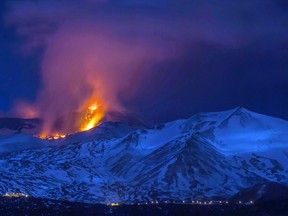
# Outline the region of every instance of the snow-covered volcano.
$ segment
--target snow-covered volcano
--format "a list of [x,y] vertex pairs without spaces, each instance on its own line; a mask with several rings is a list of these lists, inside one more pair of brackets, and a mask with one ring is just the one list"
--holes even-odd
[[0,192],[4,193],[10,191],[20,190],[34,196],[39,197],[85,202],[111,202],[115,201],[130,202],[137,200],[164,199],[177,199],[216,197],[228,198],[243,189],[254,185],[272,181],[288,185],[288,122],[280,119],[258,114],[239,107],[225,112],[204,113],[196,114],[190,118],[157,125],[152,128],[144,128],[138,129],[126,123],[106,122],[93,130],[72,135],[65,139],[51,142],[34,138],[29,140],[26,135],[25,149],[14,147],[21,144],[20,134],[9,136],[10,142],[5,141],[7,137],[0,137],[0,177]]

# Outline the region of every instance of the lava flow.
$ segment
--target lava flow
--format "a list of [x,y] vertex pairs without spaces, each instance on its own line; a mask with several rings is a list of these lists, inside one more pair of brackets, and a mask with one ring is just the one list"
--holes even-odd
[[80,132],[86,131],[91,129],[95,127],[99,124],[101,120],[104,116],[104,111],[102,107],[98,106],[97,102],[91,102],[87,110],[83,112],[82,113],[84,118],[81,122]]
[[53,140],[63,139],[64,138],[68,135],[71,135],[69,134],[61,134],[57,133],[52,135],[48,135],[42,134],[38,136],[38,137],[42,139]]
[[62,132],[46,133],[43,132],[39,135],[36,136],[40,138],[48,140],[57,140],[65,138],[70,135],[74,133],[87,131],[98,126],[103,118],[105,113],[104,106],[95,100],[91,100],[86,107],[82,109],[82,112],[80,109],[80,117],[75,124],[79,125],[78,129],[72,133],[60,133]]

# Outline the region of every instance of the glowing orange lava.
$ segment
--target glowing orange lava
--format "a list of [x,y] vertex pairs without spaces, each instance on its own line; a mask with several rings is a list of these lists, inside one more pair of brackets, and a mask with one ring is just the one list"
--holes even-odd
[[52,135],[48,135],[42,134],[38,136],[38,137],[42,139],[53,140],[63,139],[64,138],[68,135],[70,134],[62,134],[56,133]]
[[[89,101],[85,107],[85,104],[81,110],[81,117],[79,125],[79,129],[74,133],[86,131],[91,129],[94,128],[99,125],[105,114],[105,110],[103,105],[97,100],[93,99]],[[38,137],[42,139],[51,140],[57,140],[62,139],[72,134],[66,134],[58,132],[57,133],[53,133],[49,135],[48,136],[45,132],[37,136]]]
[[84,118],[83,119],[81,122],[80,132],[89,130],[97,126],[100,122],[104,116],[104,111],[103,107],[98,105],[98,104],[94,99],[91,103],[90,101],[88,108],[83,112],[82,113]]
[[97,103],[95,102],[89,106],[88,109],[92,111],[95,111],[98,107]]

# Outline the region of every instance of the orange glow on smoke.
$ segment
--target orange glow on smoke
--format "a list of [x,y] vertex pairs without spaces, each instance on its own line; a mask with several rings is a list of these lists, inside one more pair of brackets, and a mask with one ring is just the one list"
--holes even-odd
[[16,116],[19,117],[27,119],[30,119],[39,117],[39,113],[38,113],[36,108],[32,105],[29,104],[25,102],[17,102],[14,108],[13,109],[13,114],[14,112]]

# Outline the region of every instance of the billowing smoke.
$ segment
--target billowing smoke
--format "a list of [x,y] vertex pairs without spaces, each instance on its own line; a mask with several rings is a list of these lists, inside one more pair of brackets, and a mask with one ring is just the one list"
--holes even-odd
[[[51,133],[58,118],[63,117],[66,123],[62,126],[61,130],[66,133],[76,129],[72,126],[74,120],[69,119],[70,113],[84,111],[91,100],[97,100],[106,112],[116,111],[121,112],[126,111],[119,100],[119,96],[126,97],[132,95],[142,74],[150,70],[148,66],[172,56],[166,52],[164,46],[159,46],[161,42],[159,38],[147,41],[147,36],[126,37],[127,32],[131,33],[129,29],[137,30],[134,34],[141,34],[143,26],[137,26],[133,29],[133,23],[126,18],[122,21],[116,22],[107,19],[101,21],[99,17],[92,15],[87,8],[76,10],[78,4],[51,4],[48,9],[51,13],[47,13],[47,6],[43,3],[27,3],[13,8],[7,19],[10,23],[18,25],[18,32],[26,37],[27,41],[24,45],[24,51],[28,54],[35,49],[40,48],[44,49],[41,65],[43,86],[34,105],[39,115],[44,121],[44,133]],[[52,5],[62,7],[56,10],[56,15],[49,10]],[[23,108],[22,103],[16,107],[17,112]],[[153,33],[154,27],[147,34]],[[73,14],[75,8],[77,13]],[[43,11],[39,10],[44,7]]]
[[48,122],[70,111],[81,111],[91,99],[101,100],[100,102],[107,112],[112,111],[122,112],[124,109],[119,100],[119,94],[125,94],[125,92],[134,91],[140,74],[145,70],[145,65],[153,60],[158,59],[155,51],[150,47],[140,43],[119,40],[108,33],[89,26],[84,26],[81,22],[75,24],[62,26],[60,30],[47,42],[47,46],[43,58],[42,67],[44,87],[40,93],[37,103],[42,117]]
[[[68,1],[14,1],[8,5],[9,11],[6,17],[6,21],[8,25],[16,26],[17,33],[27,39],[23,47],[23,52],[27,55],[42,51],[41,71],[42,75],[42,87],[34,104],[40,117],[44,119],[46,132],[51,130],[55,121],[70,112],[81,112],[92,98],[100,101],[106,112],[115,111],[123,112],[125,108],[122,104],[120,98],[136,97],[138,82],[145,83],[149,86],[149,80],[143,80],[147,73],[151,73],[149,77],[153,77],[153,73],[158,73],[150,68],[155,64],[175,58],[189,46],[193,48],[193,44],[207,42],[223,46],[236,47],[245,42],[245,37],[239,33],[241,29],[236,26],[231,27],[221,22],[215,16],[215,12],[206,5],[190,5],[190,9],[181,13],[169,9],[165,10],[157,9],[148,7],[145,13],[136,7],[131,9],[120,5],[114,5],[108,1],[82,1],[78,0]],[[66,121],[65,130],[69,131],[70,121]],[[177,8],[177,4],[171,6]]]

